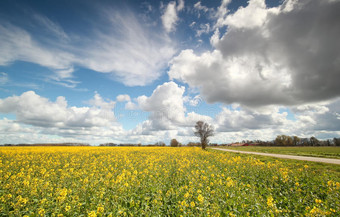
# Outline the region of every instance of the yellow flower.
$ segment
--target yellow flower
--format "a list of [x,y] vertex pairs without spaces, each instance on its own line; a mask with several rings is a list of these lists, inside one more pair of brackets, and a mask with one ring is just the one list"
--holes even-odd
[[39,208],[38,211],[39,216],[44,216],[45,214],[45,210],[43,208]]
[[197,196],[198,201],[202,203],[204,200],[204,198],[200,193],[198,197]]
[[181,203],[182,206],[188,206],[188,205],[184,199]]
[[273,207],[274,205],[273,200],[274,202],[274,200],[272,196],[269,196],[267,199],[267,206],[269,207]]
[[295,186],[297,186],[298,188],[299,184],[298,181],[297,183],[296,181]]
[[95,211],[90,211],[92,212],[88,213],[88,217],[97,217],[97,215]]
[[99,205],[97,208],[97,213],[103,213],[104,211],[104,206],[103,205]]
[[195,206],[195,202],[192,201],[190,204],[190,205],[193,209]]
[[316,207],[314,205],[313,209],[311,209],[310,213],[314,215],[320,213],[320,210]]
[[315,202],[318,203],[322,203],[322,200],[318,199],[315,199]]
[[65,211],[67,212],[71,209],[71,205],[70,207],[69,205],[65,207]]

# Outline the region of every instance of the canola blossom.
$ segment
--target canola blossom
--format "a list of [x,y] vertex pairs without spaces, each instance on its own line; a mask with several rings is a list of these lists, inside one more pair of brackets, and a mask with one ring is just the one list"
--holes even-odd
[[281,161],[272,161],[264,162],[252,157],[243,157],[230,153],[211,151],[203,151],[199,148],[135,147],[1,147],[0,152],[0,216],[89,216],[93,217],[102,216],[340,216],[340,190],[339,177],[332,174],[318,172],[303,164],[297,165],[293,168],[286,165]]

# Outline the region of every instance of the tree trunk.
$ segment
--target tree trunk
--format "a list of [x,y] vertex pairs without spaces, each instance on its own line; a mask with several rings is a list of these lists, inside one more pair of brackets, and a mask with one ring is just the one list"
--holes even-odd
[[201,140],[201,145],[203,150],[207,149],[206,148],[206,141],[205,140]]

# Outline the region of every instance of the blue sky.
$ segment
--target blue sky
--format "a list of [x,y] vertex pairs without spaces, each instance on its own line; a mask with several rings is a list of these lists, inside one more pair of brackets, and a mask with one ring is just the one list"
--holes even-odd
[[316,3],[312,0],[296,1],[253,0],[191,1],[184,0],[168,1],[6,1],[0,1],[0,143],[81,142],[87,142],[95,145],[107,142],[148,144],[163,141],[167,143],[174,137],[181,142],[198,141],[193,135],[193,127],[196,121],[203,120],[213,125],[216,133],[211,142],[225,143],[250,139],[272,140],[278,135],[283,134],[324,139],[340,136],[340,88],[338,84],[340,77],[340,32],[339,1],[324,0]]

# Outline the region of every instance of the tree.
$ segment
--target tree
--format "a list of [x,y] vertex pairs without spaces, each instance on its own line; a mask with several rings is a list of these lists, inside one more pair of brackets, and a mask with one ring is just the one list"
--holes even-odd
[[175,139],[172,139],[170,143],[170,146],[173,147],[178,147],[179,146],[179,142]]
[[166,144],[164,142],[160,141],[158,142],[157,143],[156,141],[155,146],[165,146]]
[[210,137],[214,135],[214,131],[212,126],[207,123],[206,123],[202,121],[198,121],[197,123],[196,121],[195,129],[196,131],[194,132],[195,136],[200,137],[201,142],[201,146],[203,150],[205,149],[208,143],[209,142],[208,137]]
[[299,145],[299,144],[301,140],[299,137],[295,136],[293,136],[293,145],[295,146]]
[[275,140],[275,145],[284,146],[289,146],[293,145],[293,140],[290,136],[284,135],[278,135]]
[[318,143],[320,143],[318,139],[313,136],[310,138],[310,144],[313,146],[319,146],[320,144]]

